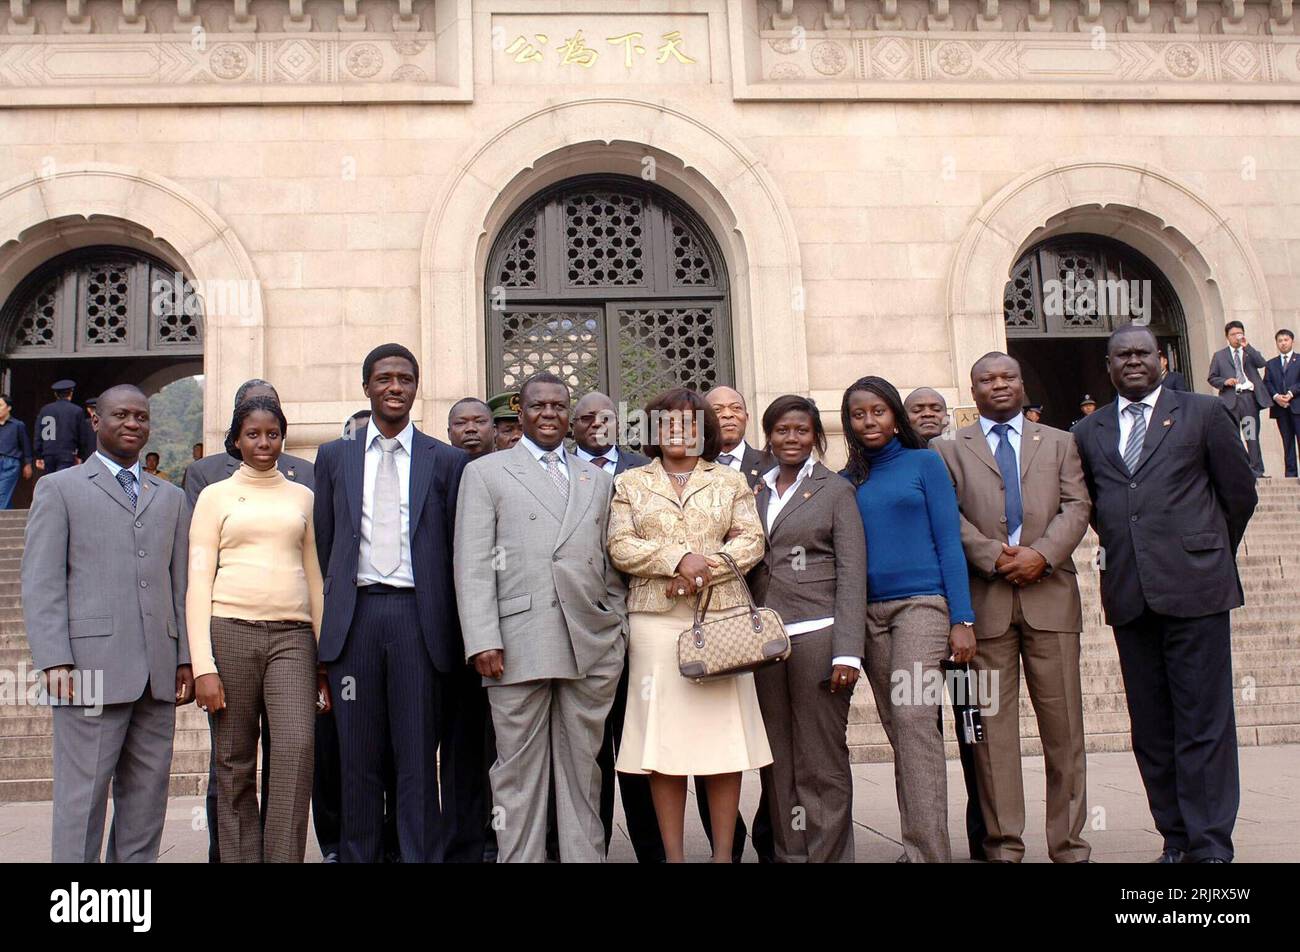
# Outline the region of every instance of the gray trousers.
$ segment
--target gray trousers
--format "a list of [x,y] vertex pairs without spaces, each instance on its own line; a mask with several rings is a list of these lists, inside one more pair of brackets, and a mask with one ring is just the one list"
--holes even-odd
[[[880,719],[893,749],[895,777],[904,851],[909,862],[952,862],[948,831],[946,768],[943,737],[936,708],[919,690],[928,678],[941,677],[940,663],[948,656],[949,617],[946,599],[936,594],[867,604],[867,671]],[[906,691],[900,690],[900,703],[893,703],[893,679],[906,680]],[[917,663],[923,679],[921,685],[914,685]],[[942,706],[944,694],[939,692],[937,703]]]
[[[217,809],[218,834],[222,862],[303,862],[313,781],[317,687],[315,638],[310,625],[297,621],[252,621],[213,617],[211,624],[212,649],[221,677],[227,707],[211,718],[218,788]],[[263,710],[269,720],[272,743],[265,830],[259,814],[256,783],[257,753]]]
[[154,700],[147,685],[144,696],[133,703],[106,705],[98,715],[86,716],[87,707],[54,706],[52,863],[99,863],[111,781],[114,813],[105,856],[106,862],[156,862],[165,820],[175,726],[175,704]]
[[623,665],[624,653],[621,641],[582,678],[533,681],[488,687],[497,756],[490,772],[494,808],[493,825],[498,841],[498,862],[545,862],[548,794],[553,773],[560,858],[562,862],[604,862],[604,832],[599,813],[601,778],[597,757]]
[[760,668],[753,677],[774,762],[762,769],[767,781],[776,860],[783,863],[855,862],[852,811],[853,782],[846,736],[852,691],[845,688],[831,694],[828,684],[833,660],[832,627],[792,636],[792,654],[785,662]]

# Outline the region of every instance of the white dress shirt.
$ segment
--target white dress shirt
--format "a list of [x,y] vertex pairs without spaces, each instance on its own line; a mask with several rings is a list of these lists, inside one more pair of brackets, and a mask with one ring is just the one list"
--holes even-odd
[[[1016,477],[1019,485],[1020,479],[1021,458],[1020,451],[1024,417],[1022,412],[1006,423],[1011,428],[1006,431],[1006,435],[1015,454],[1016,466]],[[997,423],[980,415],[979,422],[990,450],[996,459],[996,455],[1000,438],[992,429]],[[1019,545],[1021,527],[1017,526],[1014,532],[1010,532],[1008,538],[1008,544],[1012,546]],[[1023,518],[1023,492],[1022,494],[1022,520]]]
[[[119,472],[125,468],[101,452],[97,450],[95,454],[110,472],[112,476],[116,479]],[[138,505],[138,497],[142,490],[141,469],[138,458],[135,463],[129,468],[135,478],[135,486],[137,494],[137,507]]]
[[392,574],[385,576],[376,569],[371,560],[371,544],[375,486],[382,451],[376,442],[383,436],[371,420],[367,425],[364,436],[365,441],[364,474],[359,554],[356,585],[380,584],[411,589],[415,586],[410,545],[410,489],[411,461],[414,427],[410,422],[397,436],[399,447],[394,454],[400,494],[400,564]]
[[548,470],[548,465],[542,458],[547,452],[553,452],[557,454],[560,467],[567,472],[568,468],[566,451],[562,443],[552,451],[544,450],[526,436],[521,436],[518,444],[525,447],[537,461],[543,470]]
[[[612,446],[602,455],[606,458],[607,462],[596,465],[612,476],[616,470],[619,454],[617,447]],[[575,446],[575,452],[578,458],[592,463],[597,457],[580,446]]]
[[[1122,460],[1125,448],[1133,423],[1132,415],[1126,412],[1126,408],[1134,403],[1121,395],[1117,397],[1117,410],[1119,418],[1119,438],[1118,449]],[[1147,432],[1151,431],[1152,414],[1162,388],[1158,386],[1151,393],[1138,402],[1144,406],[1144,419],[1146,424]]]
[[[761,477],[771,491],[769,496],[766,525],[769,529],[789,501],[793,498],[801,483],[813,471],[816,461],[810,456],[784,495],[780,494],[777,489],[777,480],[780,473],[780,466],[774,466]],[[834,624],[834,616],[785,624],[786,633],[792,637],[829,627]],[[842,665],[862,669],[861,659],[853,656],[835,656],[831,665]]]
[[730,464],[724,464],[729,466],[735,471],[743,474],[743,458],[748,449],[747,442],[743,439],[731,451],[723,451],[719,455],[723,453],[728,453],[734,457]]

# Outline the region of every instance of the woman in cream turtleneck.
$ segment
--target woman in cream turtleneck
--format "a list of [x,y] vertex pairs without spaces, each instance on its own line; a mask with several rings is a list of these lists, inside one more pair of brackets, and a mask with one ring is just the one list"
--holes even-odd
[[[322,579],[315,547],[312,517],[313,493],[304,486],[288,481],[276,468],[288,424],[278,403],[270,397],[254,397],[236,408],[226,440],[226,451],[243,463],[229,479],[206,486],[197,499],[191,523],[187,623],[198,705],[209,714],[216,759],[218,837],[223,862],[301,862],[304,856],[313,777],[314,721],[318,709],[328,709],[328,688],[318,672],[316,651],[323,602]],[[255,781],[261,710],[268,715],[272,745],[265,828],[260,823]]]

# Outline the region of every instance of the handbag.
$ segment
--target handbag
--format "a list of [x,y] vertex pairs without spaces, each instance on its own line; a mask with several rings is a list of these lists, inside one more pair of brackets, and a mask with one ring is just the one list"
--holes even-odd
[[730,555],[718,554],[744,591],[748,604],[706,621],[705,617],[711,596],[712,586],[697,594],[692,626],[679,635],[677,645],[679,672],[697,684],[742,674],[788,658],[791,653],[791,641],[778,612],[757,606],[745,581]]

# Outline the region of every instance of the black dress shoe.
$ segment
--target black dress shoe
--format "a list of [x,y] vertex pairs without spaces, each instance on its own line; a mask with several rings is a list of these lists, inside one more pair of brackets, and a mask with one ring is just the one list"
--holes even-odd
[[1206,857],[1196,861],[1199,863],[1214,863],[1225,864],[1230,861],[1217,857]]
[[1155,862],[1159,864],[1176,864],[1183,862],[1184,851],[1170,847],[1166,847]]

